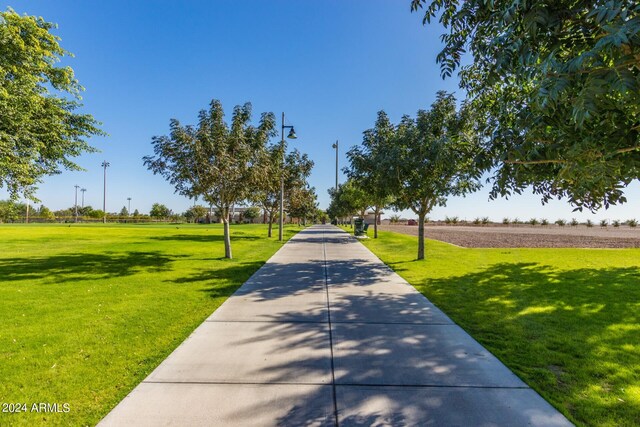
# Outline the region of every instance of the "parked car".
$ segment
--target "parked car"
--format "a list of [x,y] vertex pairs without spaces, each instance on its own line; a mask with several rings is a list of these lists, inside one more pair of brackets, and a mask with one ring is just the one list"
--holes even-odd
[[416,220],[412,219],[410,219],[409,221],[408,219],[407,225],[413,226],[418,225],[418,222]]

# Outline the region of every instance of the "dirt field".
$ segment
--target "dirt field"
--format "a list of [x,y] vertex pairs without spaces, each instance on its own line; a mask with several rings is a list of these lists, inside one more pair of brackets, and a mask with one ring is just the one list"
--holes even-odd
[[[519,247],[540,248],[640,248],[640,228],[631,228],[627,226],[616,228],[610,226],[603,228],[595,226],[590,228],[583,225],[575,227],[568,226],[560,227],[555,225],[539,226],[514,225],[510,226],[495,225],[479,226],[462,226],[429,225],[425,227],[425,237],[450,243],[463,247],[482,248],[515,248]],[[418,236],[418,226],[394,225],[380,225],[378,229]],[[373,235],[370,229],[369,235]]]

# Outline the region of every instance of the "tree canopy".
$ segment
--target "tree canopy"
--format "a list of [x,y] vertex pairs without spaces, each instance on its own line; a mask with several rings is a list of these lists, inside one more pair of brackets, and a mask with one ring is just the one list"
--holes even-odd
[[154,203],[150,211],[150,217],[155,218],[168,218],[172,213],[172,212],[166,205],[158,203]]
[[35,200],[36,185],[44,176],[61,173],[61,169],[82,170],[72,159],[83,153],[97,151],[85,141],[91,135],[105,135],[98,127],[99,123],[90,115],[76,112],[81,106],[79,94],[83,89],[75,78],[72,68],[55,66],[63,56],[72,56],[59,45],[60,38],[50,32],[56,26],[39,17],[21,16],[9,8],[0,15],[0,187],[6,187],[10,197],[14,199],[20,195]]
[[[284,178],[284,192],[285,206],[288,210],[292,206],[291,201],[293,193],[308,187],[308,178],[314,165],[313,161],[309,159],[307,154],[302,154],[296,149],[286,155],[283,162],[282,144],[273,144],[264,151],[258,163],[258,167],[260,171],[260,178],[256,183],[255,187],[248,197],[250,201],[258,204],[267,212],[268,230],[268,237],[272,236],[272,226],[278,212],[279,207],[281,178]],[[299,202],[305,199],[297,198]]]
[[184,126],[174,119],[170,121],[170,135],[152,137],[154,156],[144,156],[144,164],[155,174],[160,174],[174,186],[177,193],[192,198],[199,196],[219,210],[224,227],[225,257],[232,258],[229,229],[229,215],[231,206],[247,199],[251,191],[261,179],[259,162],[268,141],[275,133],[275,117],[273,113],[263,113],[258,127],[251,125],[251,103],[235,107],[230,125],[225,124],[222,104],[217,100],[212,100],[209,109],[200,111],[198,126]]
[[[626,201],[623,188],[640,177],[640,3],[629,0],[593,1],[589,0],[548,2],[539,0],[493,1],[411,0],[412,11],[425,7],[424,24],[436,19],[447,29],[442,36],[444,47],[437,57],[444,78],[459,69],[460,82],[479,117],[478,126],[485,138],[484,168],[492,171],[492,198],[521,192],[529,186],[546,201],[566,197],[578,209],[596,209]],[[461,67],[461,61],[466,51],[474,58],[472,64]]]
[[346,153],[351,166],[343,168],[349,179],[355,182],[364,192],[367,200],[366,204],[374,210],[374,238],[378,237],[377,223],[382,209],[390,205],[393,200],[391,182],[384,165],[390,161],[389,155],[393,152],[392,147],[395,131],[393,125],[384,111],[380,111],[374,127],[364,132],[363,141],[360,146],[355,146]]

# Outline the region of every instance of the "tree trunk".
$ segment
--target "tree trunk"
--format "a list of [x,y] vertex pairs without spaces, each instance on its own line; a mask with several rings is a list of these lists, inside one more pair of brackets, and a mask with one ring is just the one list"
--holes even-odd
[[417,259],[422,260],[425,258],[424,253],[425,248],[424,245],[424,226],[426,213],[421,211],[418,215],[418,252]]
[[378,207],[376,207],[374,211],[374,238],[377,239],[378,237],[378,218],[380,214],[380,208]]
[[269,212],[268,219],[268,236],[269,238],[272,237],[272,232],[274,217],[275,215],[273,210]]
[[221,209],[223,225],[224,227],[224,237],[225,253],[225,257],[232,260],[232,254],[230,238],[229,219],[229,208],[225,208]]

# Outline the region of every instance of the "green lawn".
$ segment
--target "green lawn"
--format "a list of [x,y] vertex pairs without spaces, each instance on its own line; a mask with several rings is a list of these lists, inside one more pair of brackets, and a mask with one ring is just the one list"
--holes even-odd
[[640,426],[640,249],[605,250],[599,249],[466,249],[435,241],[426,241],[426,261],[414,261],[418,238],[382,231],[378,240],[370,239],[363,242],[371,250],[439,307],[576,424],[598,426]]
[[[266,239],[266,226],[258,225],[231,226],[234,260],[225,260],[221,225],[0,225],[0,403],[26,403],[30,411],[32,403],[48,403],[69,404],[69,413],[45,413],[9,414],[0,412],[0,425],[30,425],[44,423],[59,425],[93,425],[98,421],[147,375],[210,314],[281,246],[276,238]],[[285,238],[291,237],[299,228],[293,227],[285,230]]]

